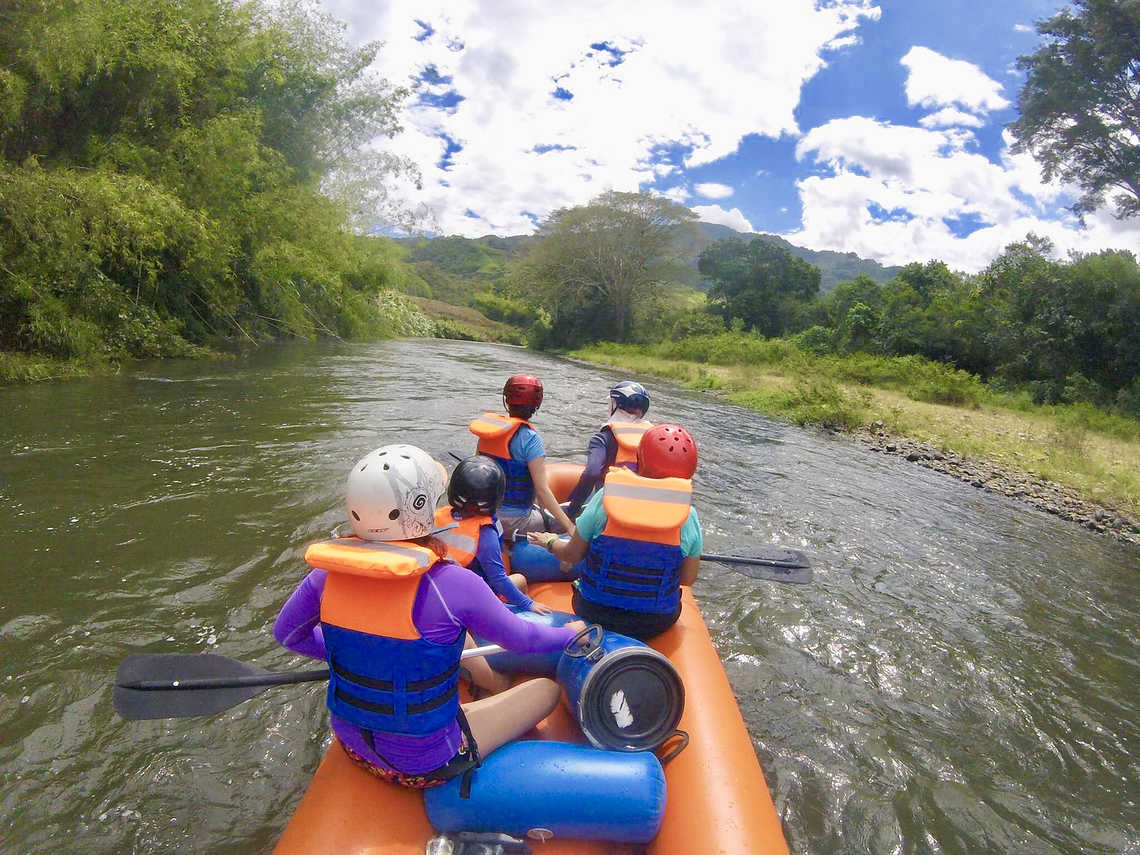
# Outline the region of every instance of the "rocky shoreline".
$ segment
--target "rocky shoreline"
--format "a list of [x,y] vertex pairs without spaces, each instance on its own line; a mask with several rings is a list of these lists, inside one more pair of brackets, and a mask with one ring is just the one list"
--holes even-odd
[[853,434],[873,451],[900,456],[906,460],[957,478],[987,492],[999,493],[1095,531],[1140,546],[1140,525],[1114,511],[1086,501],[1069,488],[1059,484],[1007,469],[988,460],[965,457],[955,452],[883,432],[881,424],[876,423]]

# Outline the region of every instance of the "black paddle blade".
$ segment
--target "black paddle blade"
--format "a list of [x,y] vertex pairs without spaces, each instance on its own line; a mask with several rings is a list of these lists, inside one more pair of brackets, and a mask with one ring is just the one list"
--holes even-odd
[[701,559],[730,565],[738,572],[751,578],[790,584],[809,584],[813,578],[813,572],[808,558],[801,550],[769,545],[751,547],[737,551],[729,555],[704,554]]
[[446,450],[435,453],[434,458],[449,466],[452,466],[473,455],[463,453],[456,450]]
[[139,720],[189,717],[219,713],[264,691],[270,684],[234,686],[221,688],[194,688],[194,682],[202,680],[222,680],[271,676],[269,671],[223,656],[211,654],[140,654],[127,657],[119,664],[113,694],[114,710],[126,720]]

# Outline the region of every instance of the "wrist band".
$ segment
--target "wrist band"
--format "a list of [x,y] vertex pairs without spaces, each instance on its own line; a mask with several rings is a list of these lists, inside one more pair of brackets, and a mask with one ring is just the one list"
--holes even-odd
[[553,547],[554,543],[559,539],[555,536],[547,540],[546,547],[547,551],[553,554]]

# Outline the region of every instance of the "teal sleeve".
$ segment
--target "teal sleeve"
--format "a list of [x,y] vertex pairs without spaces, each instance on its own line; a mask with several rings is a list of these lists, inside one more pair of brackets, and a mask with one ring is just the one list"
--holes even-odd
[[579,535],[588,543],[603,531],[608,519],[602,504],[602,492],[600,491],[593,495],[575,522],[576,529]]
[[689,516],[682,528],[681,535],[681,547],[685,557],[699,556],[703,551],[703,537],[697,512],[695,508],[690,508]]

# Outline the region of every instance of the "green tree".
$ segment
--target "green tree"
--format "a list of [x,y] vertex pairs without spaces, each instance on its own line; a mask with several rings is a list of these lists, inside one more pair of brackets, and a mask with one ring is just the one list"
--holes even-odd
[[758,237],[748,242],[734,237],[719,240],[707,247],[698,258],[698,271],[712,281],[708,293],[710,307],[721,314],[727,323],[735,319],[742,320],[746,329],[756,330],[768,337],[779,336],[792,330],[798,312],[817,295],[821,279],[820,269],[794,256],[782,246]]
[[1034,53],[1019,58],[1019,67],[1029,74],[1019,98],[1020,117],[1009,126],[1016,139],[1014,152],[1030,151],[1042,165],[1045,180],[1059,179],[1080,184],[1083,194],[1072,210],[1082,217],[1102,207],[1110,193],[1119,219],[1140,215],[1140,0],[1072,0],[1073,10],[1067,9],[1037,24],[1038,33],[1051,39]]
[[274,3],[233,0],[0,0],[0,296],[0,347],[90,359],[187,353],[189,344],[232,335],[252,340],[288,335],[350,334],[379,329],[376,292],[397,282],[398,256],[357,239],[351,217],[367,208],[331,191],[348,174],[376,176],[363,143],[398,131],[397,112],[405,93],[366,71],[377,47],[349,48],[342,29],[310,0]]
[[602,338],[624,341],[629,334],[630,322],[639,303],[652,299],[663,285],[680,277],[681,234],[690,228],[695,215],[689,210],[666,199],[643,193],[627,193],[611,191],[593,199],[588,205],[554,211],[540,227],[541,239],[526,261],[532,299],[549,310],[552,317],[552,343],[565,343]]

